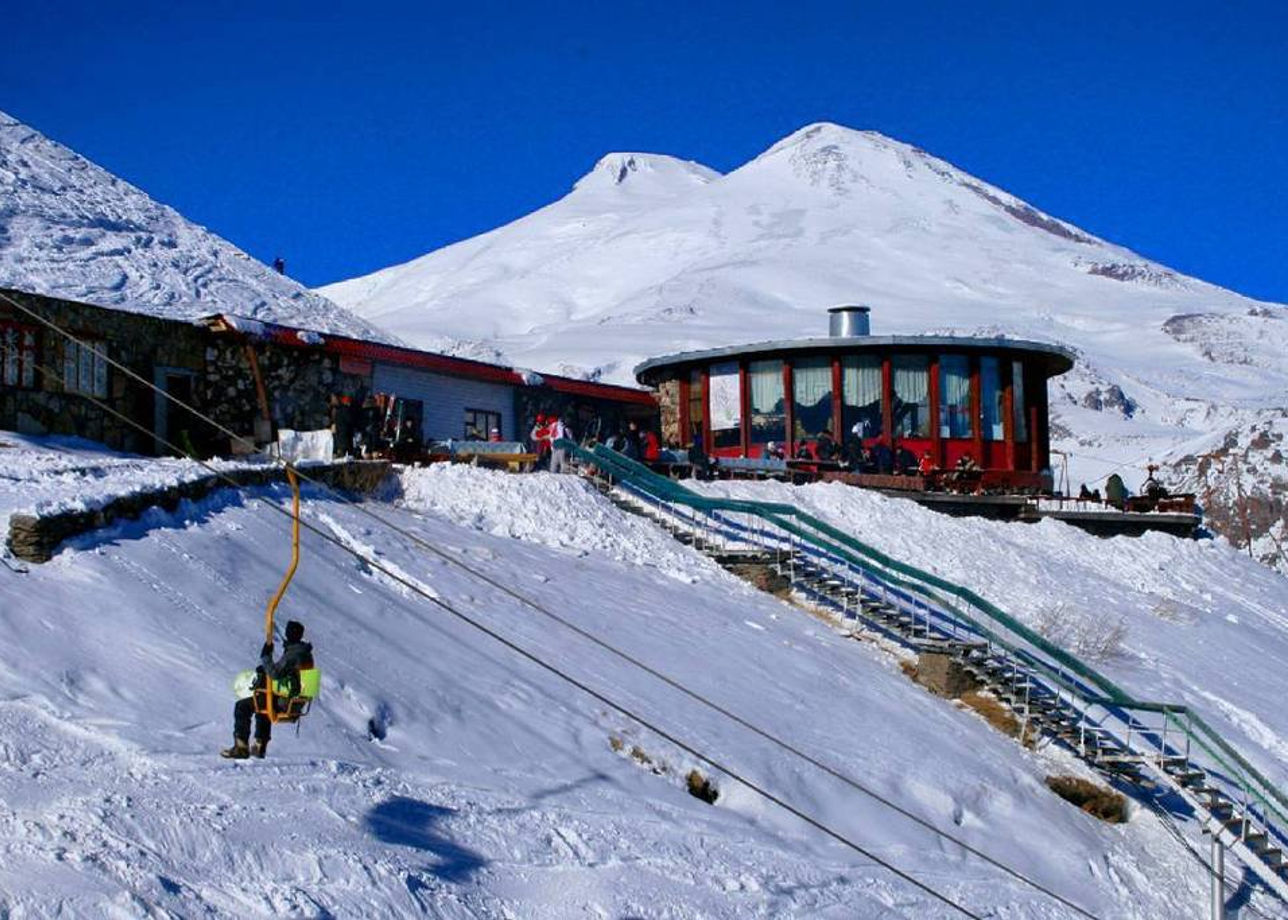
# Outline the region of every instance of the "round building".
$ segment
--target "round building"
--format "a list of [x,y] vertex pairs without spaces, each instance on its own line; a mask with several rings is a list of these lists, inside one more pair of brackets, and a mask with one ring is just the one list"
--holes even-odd
[[869,333],[869,307],[845,306],[830,309],[830,333],[827,337],[757,343],[673,354],[649,359],[634,369],[638,382],[658,389],[664,439],[675,444],[690,445],[697,433],[709,455],[761,458],[771,442],[784,446],[789,456],[796,456],[804,444],[812,449],[820,433],[827,430],[839,444],[856,438],[869,447],[881,444],[929,457],[938,468],[951,468],[967,457],[986,470],[1014,472],[1017,485],[1029,485],[1033,475],[1050,466],[1047,380],[1072,368],[1073,353],[1055,345],[1014,339],[946,336],[874,336]]

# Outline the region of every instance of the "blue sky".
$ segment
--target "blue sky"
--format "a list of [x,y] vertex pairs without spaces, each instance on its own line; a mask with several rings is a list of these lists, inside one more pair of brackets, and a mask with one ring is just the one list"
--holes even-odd
[[1254,296],[1288,302],[1284,231],[1288,200],[1288,5],[1264,3],[762,3],[406,3],[69,3],[11,5],[5,12],[6,47],[0,57],[0,108],[73,148],[266,261],[282,253],[292,275],[313,286],[378,269],[507,222],[560,197],[606,151],[668,152],[727,172],[805,123],[829,120],[907,140],[1090,231],[1179,269]]

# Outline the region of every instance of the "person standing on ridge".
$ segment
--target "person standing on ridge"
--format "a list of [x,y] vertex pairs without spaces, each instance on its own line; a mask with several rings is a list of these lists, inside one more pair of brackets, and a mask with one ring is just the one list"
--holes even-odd
[[[231,759],[264,758],[271,735],[272,723],[266,715],[256,712],[253,691],[270,687],[277,683],[286,683],[292,696],[298,695],[300,688],[300,671],[314,667],[311,643],[303,641],[304,625],[292,619],[286,624],[283,654],[279,661],[273,662],[274,645],[270,641],[262,647],[260,662],[252,689],[252,695],[238,700],[234,707],[234,745],[220,752],[222,757]],[[249,747],[250,725],[252,713],[255,721],[255,746]]]

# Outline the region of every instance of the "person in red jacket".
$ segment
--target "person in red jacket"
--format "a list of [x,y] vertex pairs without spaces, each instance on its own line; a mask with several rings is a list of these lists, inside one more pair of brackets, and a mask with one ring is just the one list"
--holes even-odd
[[651,429],[645,429],[641,438],[641,453],[642,459],[646,462],[654,462],[658,460],[660,456],[660,443],[657,434]]
[[533,451],[537,454],[536,468],[541,468],[545,465],[550,449],[550,440],[549,425],[545,414],[540,413],[536,415],[534,426],[530,433],[530,438],[533,444]]

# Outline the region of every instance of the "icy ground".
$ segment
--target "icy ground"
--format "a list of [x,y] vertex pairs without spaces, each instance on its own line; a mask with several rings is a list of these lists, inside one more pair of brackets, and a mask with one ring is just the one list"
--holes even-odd
[[[721,796],[713,808],[683,790],[693,759],[314,535],[306,535],[304,563],[279,615],[304,620],[325,674],[322,700],[298,733],[279,729],[266,762],[227,763],[214,755],[230,739],[231,673],[250,664],[261,640],[263,608],[287,561],[286,520],[267,506],[287,500],[283,489],[212,499],[74,542],[49,563],[22,575],[0,567],[0,916],[71,916],[813,917],[953,917],[947,908],[716,773]],[[1056,798],[1041,784],[1045,775],[1079,769],[1052,748],[1032,753],[907,681],[887,650],[839,636],[824,622],[755,590],[613,506],[576,479],[438,467],[404,474],[400,500],[366,505],[444,552],[626,650],[1106,918],[1192,917],[1204,904],[1204,871],[1146,811],[1123,826],[1102,825]],[[419,549],[355,509],[308,490],[305,517],[365,555],[413,579],[439,598],[719,758],[970,908],[993,918],[1064,917],[1067,910],[667,688],[448,561]],[[1240,684],[1196,674],[1192,681],[1265,718],[1260,758],[1283,765],[1283,725],[1257,699],[1283,696],[1276,669],[1249,655]],[[1114,577],[1120,581],[1191,552],[1225,560],[1224,597],[1237,598],[1246,572],[1222,546],[1177,550],[1174,541],[1142,541]],[[1072,555],[1084,550],[1075,531],[1007,525],[1020,533],[1006,548],[1036,570],[1064,543]],[[894,501],[881,500],[865,511],[894,523],[909,546],[931,547],[943,532]],[[1235,614],[1249,619],[1256,604],[1283,606],[1282,580],[1261,569]],[[1089,604],[1107,584],[1072,566],[1051,599]],[[1282,642],[1283,627],[1264,618],[1255,625],[1261,640]],[[1241,629],[1217,617],[1204,638],[1236,637]],[[1154,663],[1158,676],[1180,665],[1165,646]],[[941,543],[942,557],[983,551]],[[9,449],[0,448],[0,471],[10,472]]]

